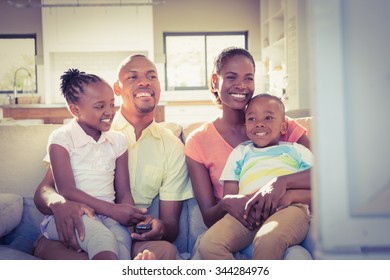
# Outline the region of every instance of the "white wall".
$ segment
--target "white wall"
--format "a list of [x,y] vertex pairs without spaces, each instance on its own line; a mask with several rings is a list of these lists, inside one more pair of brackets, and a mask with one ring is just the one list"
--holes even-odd
[[141,52],[153,59],[154,55],[153,48],[153,15],[151,6],[126,6],[122,7],[98,7],[42,8],[42,17],[44,60],[45,65],[44,76],[45,83],[44,88],[44,103],[64,103],[59,90],[59,81],[61,74],[69,68],[79,68],[84,71],[94,73],[101,76],[110,82],[114,81],[117,66],[124,57],[134,52]]

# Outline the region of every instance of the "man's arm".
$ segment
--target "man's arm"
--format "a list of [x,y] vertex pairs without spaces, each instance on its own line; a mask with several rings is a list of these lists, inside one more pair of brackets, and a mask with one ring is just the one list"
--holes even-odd
[[162,239],[166,240],[170,242],[174,242],[178,236],[179,230],[180,217],[182,209],[183,201],[160,201],[160,220],[162,221],[164,228],[164,233]]
[[52,174],[51,168],[49,168],[44,178],[37,188],[34,195],[34,202],[39,211],[47,215],[55,215],[55,221],[59,238],[66,246],[70,246],[76,250],[80,250],[80,248],[76,237],[75,228],[78,233],[81,240],[83,240],[85,234],[84,225],[80,217],[85,214],[93,218],[94,214],[93,209],[81,203],[67,201],[64,197],[57,193],[54,187],[54,180]]
[[35,192],[34,197],[34,202],[39,211],[43,214],[49,215],[53,214],[51,209],[50,209],[49,205],[56,203],[65,203],[65,198],[58,194],[54,188],[54,180],[52,175],[51,168],[49,168],[42,181],[38,186]]

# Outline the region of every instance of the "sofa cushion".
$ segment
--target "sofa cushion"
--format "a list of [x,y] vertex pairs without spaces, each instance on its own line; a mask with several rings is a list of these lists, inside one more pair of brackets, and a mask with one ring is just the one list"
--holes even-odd
[[162,122],[158,124],[165,128],[170,130],[175,136],[181,139],[182,133],[182,126],[176,123],[170,122]]
[[0,191],[4,193],[12,193],[20,195],[24,197],[33,197],[38,184],[42,181],[47,169],[43,164],[43,159],[46,153],[46,147],[49,135],[52,131],[61,125],[43,124],[40,125],[34,125],[26,126],[18,125],[4,126],[0,125],[0,132],[1,138],[0,153],[3,160],[0,161]]
[[4,243],[8,245],[11,248],[24,252],[28,254],[33,254],[34,244],[40,234],[40,224],[44,217],[37,209],[32,198],[23,198],[23,213],[22,218],[20,222],[16,228],[4,237]]
[[305,127],[306,128],[308,132],[307,131],[307,135],[310,139],[312,132],[311,124],[312,120],[312,117],[301,117],[303,118],[298,118],[294,119],[297,123]]
[[19,195],[8,193],[0,193],[0,238],[12,231],[20,222],[22,217],[23,209],[23,198]]
[[6,246],[0,246],[0,260],[37,260],[39,259],[31,255],[18,250],[13,249]]

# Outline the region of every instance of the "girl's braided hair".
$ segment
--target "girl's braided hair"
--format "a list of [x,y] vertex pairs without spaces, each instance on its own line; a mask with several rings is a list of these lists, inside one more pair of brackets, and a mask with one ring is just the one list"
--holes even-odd
[[76,104],[79,102],[80,95],[84,93],[85,86],[91,83],[100,82],[104,81],[96,75],[92,74],[88,74],[77,69],[68,69],[61,77],[61,85],[60,87],[62,94],[66,99],[67,103],[71,103]]

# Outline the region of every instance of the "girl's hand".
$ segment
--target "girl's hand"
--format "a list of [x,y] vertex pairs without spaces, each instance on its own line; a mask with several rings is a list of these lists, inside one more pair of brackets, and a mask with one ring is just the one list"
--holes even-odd
[[138,208],[130,204],[122,203],[118,204],[114,204],[112,205],[112,209],[110,217],[112,218],[123,225],[128,226],[130,226],[138,223],[145,220],[146,216],[147,209],[145,208]]

